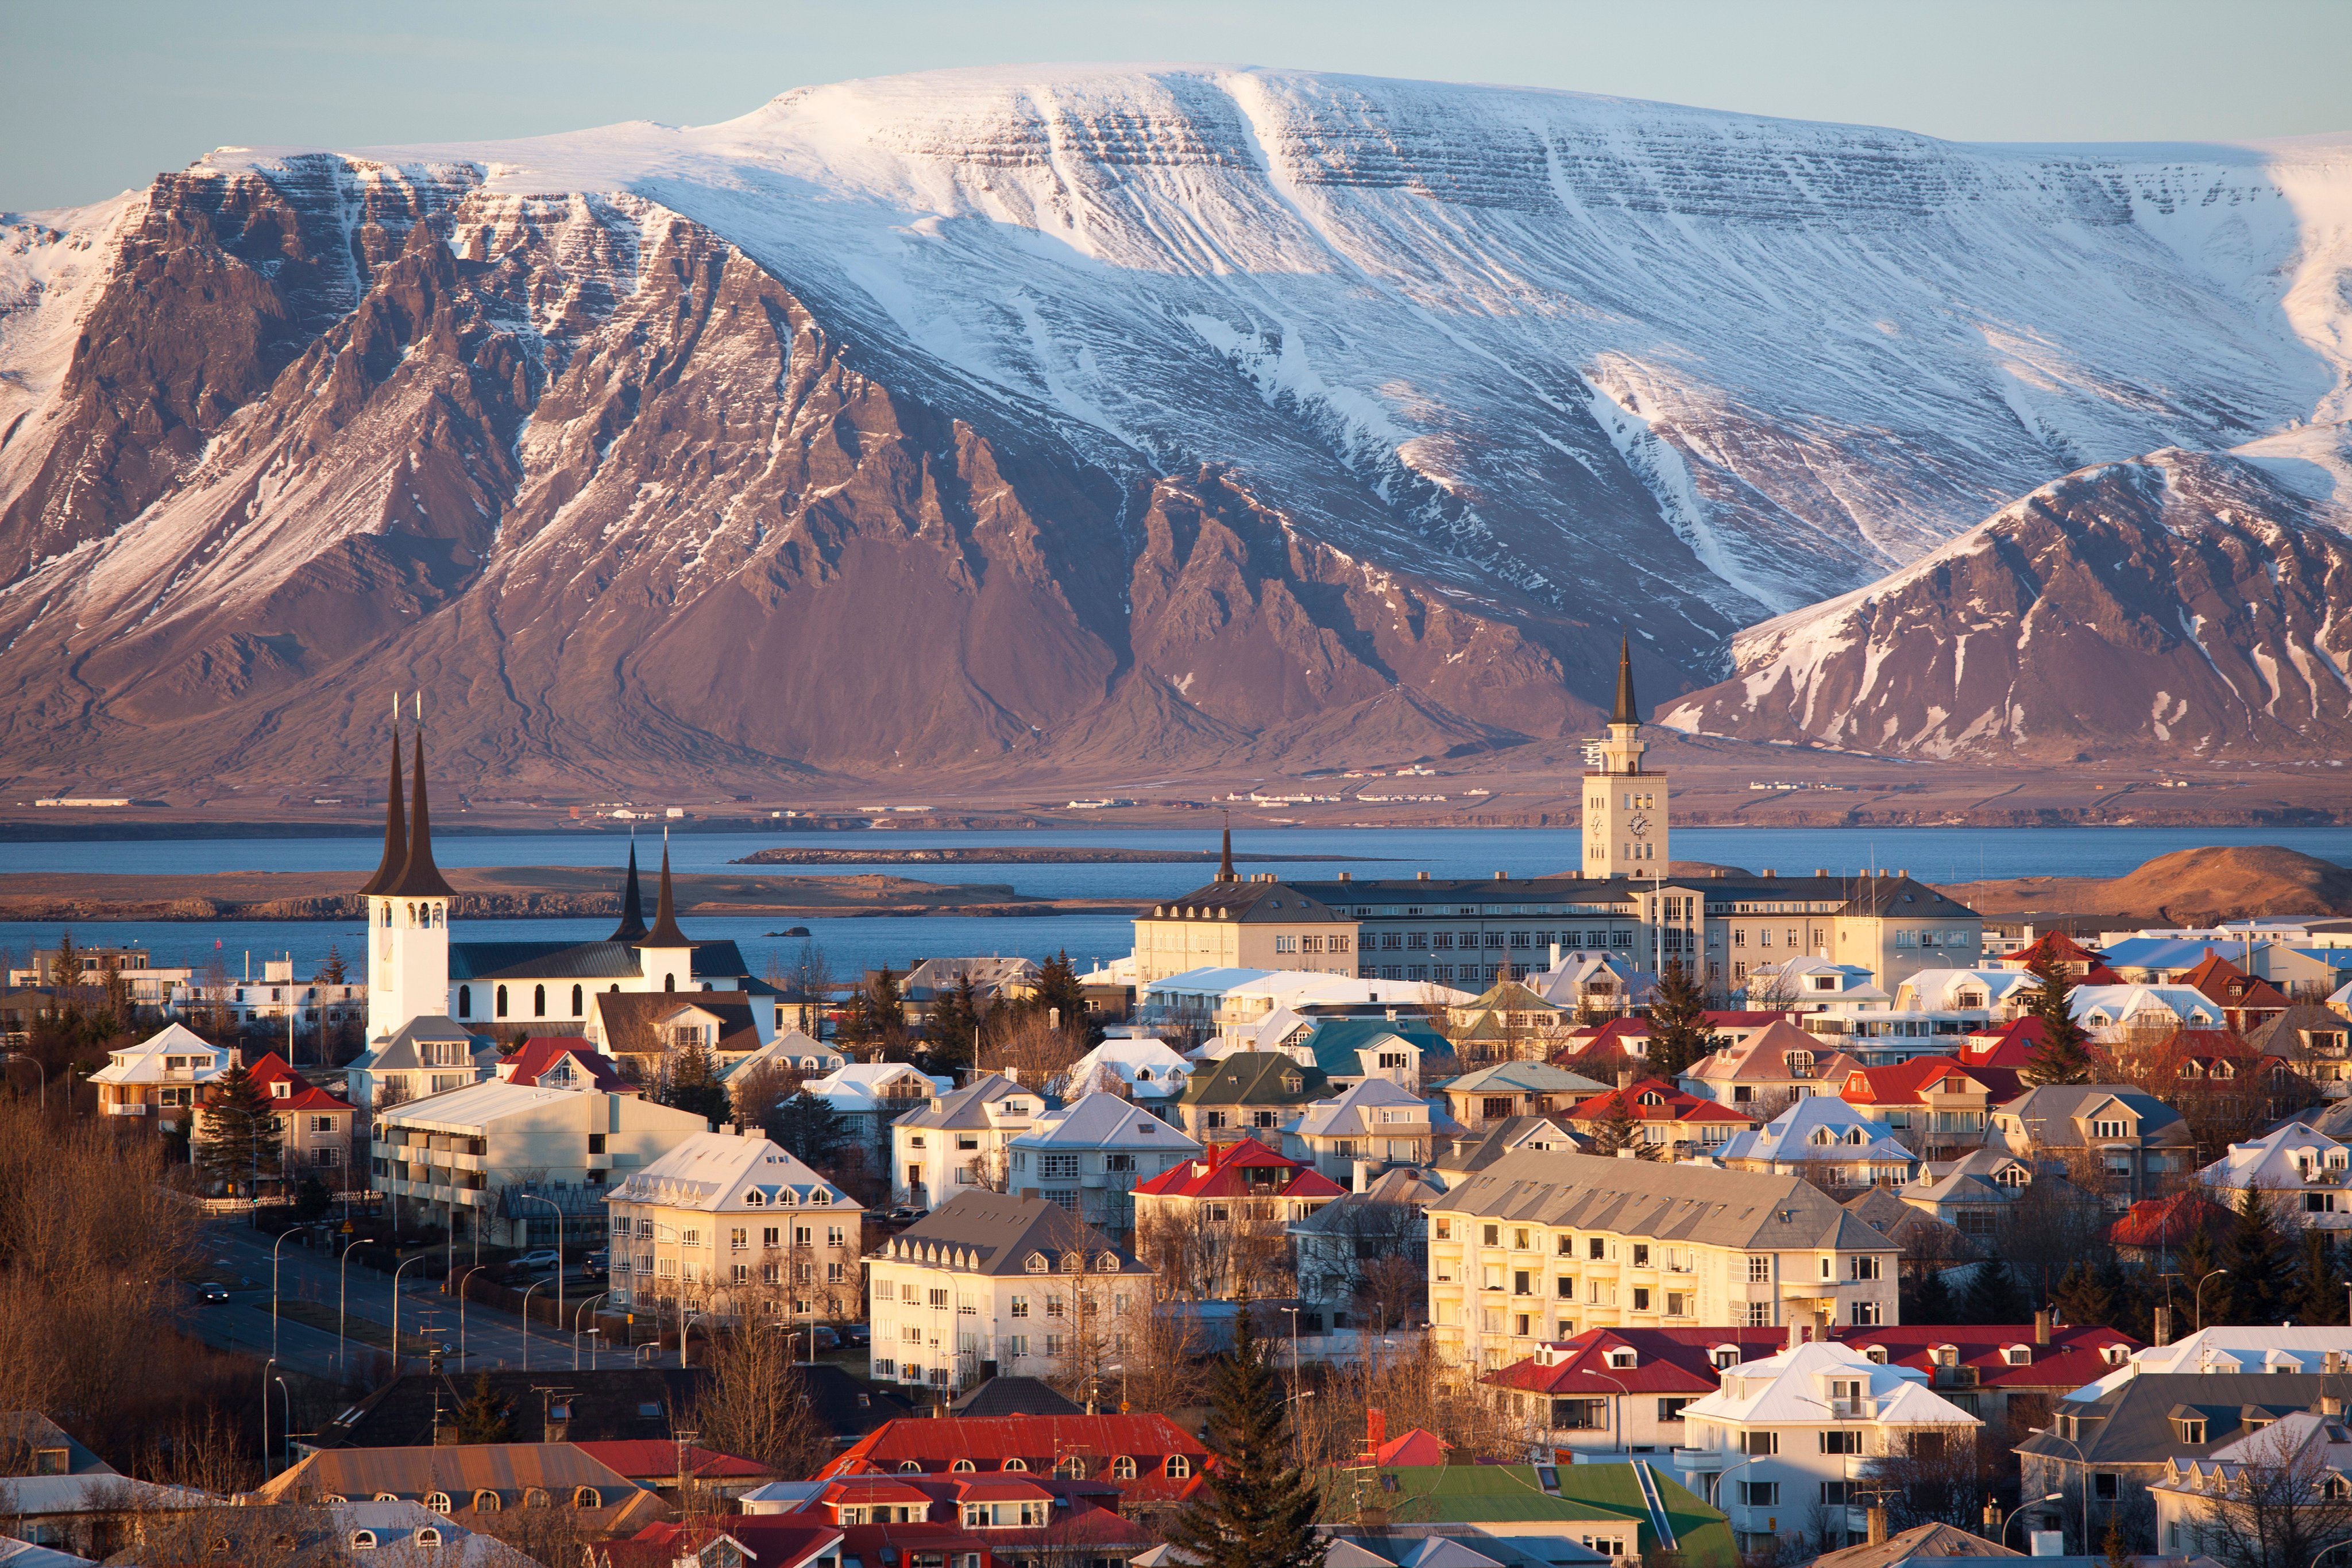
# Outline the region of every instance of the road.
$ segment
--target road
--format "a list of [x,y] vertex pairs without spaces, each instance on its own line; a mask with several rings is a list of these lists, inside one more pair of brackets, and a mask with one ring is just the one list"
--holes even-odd
[[[215,1221],[205,1231],[210,1277],[229,1289],[231,1300],[216,1303],[191,1302],[182,1315],[183,1327],[206,1343],[266,1359],[272,1353],[271,1237],[237,1221]],[[461,1324],[458,1300],[442,1294],[438,1281],[418,1283],[413,1268],[399,1293],[399,1331],[404,1341],[422,1336],[445,1346],[443,1364],[450,1372],[525,1366],[526,1334],[521,1318],[476,1300],[466,1303]],[[383,1346],[352,1337],[339,1344],[336,1331],[296,1321],[280,1311],[275,1327],[277,1353],[282,1366],[340,1382],[345,1367],[362,1367]],[[308,1251],[290,1237],[278,1252],[278,1287],[281,1302],[307,1301],[332,1313],[339,1301],[338,1259]],[[350,1319],[381,1325],[387,1338],[394,1315],[391,1277],[352,1260],[343,1310]],[[572,1335],[536,1321],[528,1333],[528,1363],[540,1367],[571,1366],[572,1360]],[[567,1321],[605,1287],[573,1276],[563,1286]],[[619,1364],[622,1358],[607,1350],[592,1351],[583,1335],[580,1364]],[[553,1298],[552,1275],[537,1295]],[[459,1273],[467,1267],[460,1248]]]

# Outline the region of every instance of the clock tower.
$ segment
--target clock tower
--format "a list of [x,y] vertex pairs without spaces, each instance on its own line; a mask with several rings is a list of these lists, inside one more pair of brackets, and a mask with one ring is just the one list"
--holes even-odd
[[1645,771],[1642,763],[1647,744],[1639,738],[1641,722],[1635,705],[1630,665],[1630,641],[1622,641],[1615,703],[1606,738],[1588,745],[1588,761],[1596,764],[1584,773],[1582,874],[1587,877],[1663,876],[1669,862],[1667,779],[1663,773]]

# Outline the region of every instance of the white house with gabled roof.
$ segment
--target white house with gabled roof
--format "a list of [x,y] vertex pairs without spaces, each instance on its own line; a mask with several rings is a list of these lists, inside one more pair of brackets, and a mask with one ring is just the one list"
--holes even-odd
[[1862,1188],[1879,1184],[1899,1188],[1912,1180],[1920,1171],[1919,1157],[1841,1099],[1824,1095],[1802,1099],[1760,1129],[1735,1132],[1714,1154],[1726,1168],[1808,1177],[1822,1184]]
[[236,1058],[227,1047],[215,1046],[174,1022],[142,1041],[110,1052],[108,1064],[89,1075],[89,1080],[99,1089],[100,1113],[109,1116],[155,1116],[161,1128],[169,1131],[191,1121],[214,1083],[233,1066]]
[[613,1303],[616,1309],[705,1310],[724,1317],[838,1321],[861,1315],[862,1208],[845,1193],[755,1128],[740,1133],[730,1128],[690,1135],[614,1187],[607,1197]]
[[2227,1026],[2221,1006],[2193,988],[2180,985],[2077,985],[2068,994],[2069,1013],[2074,1022],[2101,1040],[2113,1040],[2132,1030],[2219,1029]]
[[1202,1145],[1179,1129],[1115,1093],[1088,1093],[1064,1109],[1045,1113],[1008,1142],[1007,1190],[1019,1195],[1045,1198],[1115,1237],[1129,1234],[1134,1226],[1134,1187],[1201,1153]]
[[[953,1090],[952,1079],[927,1075],[904,1062],[843,1063],[823,1077],[803,1080],[802,1090],[820,1100],[847,1125],[854,1140],[874,1168],[885,1168],[892,1158],[890,1125],[904,1113],[925,1107]],[[740,1089],[740,1079],[730,1079]]]
[[1725,1367],[1717,1391],[1683,1407],[1684,1446],[1671,1451],[1678,1479],[1727,1514],[1742,1552],[1770,1549],[1779,1536],[1810,1531],[1815,1509],[1843,1510],[1850,1540],[1864,1530],[1864,1500],[1856,1489],[1871,1459],[1935,1450],[1972,1438],[1982,1421],[1931,1392],[1927,1372],[1898,1364],[1881,1364],[1848,1343],[1816,1341],[1793,1344],[1777,1354]]
[[990,1073],[954,1091],[942,1093],[919,1108],[904,1110],[890,1126],[894,1201],[916,1208],[930,1208],[965,1192],[986,1190],[1001,1185],[1005,1173],[1006,1148],[1013,1139],[1028,1131],[1046,1110],[1045,1096],[1002,1074]]
[[2239,1194],[2249,1187],[2263,1191],[2289,1224],[2331,1232],[2352,1228],[2352,1148],[2307,1124],[2291,1121],[2250,1142],[2230,1144],[2223,1157],[2199,1171],[2199,1181],[2216,1190],[2217,1200],[2235,1208]]
[[1283,1129],[1283,1154],[1307,1164],[1349,1191],[1361,1190],[1358,1177],[1392,1164],[1427,1165],[1434,1157],[1437,1137],[1464,1131],[1450,1114],[1384,1078],[1367,1078],[1332,1100],[1309,1104],[1294,1123]]
[[1116,1083],[1134,1100],[1171,1101],[1181,1094],[1195,1066],[1160,1037],[1148,1036],[1115,1036],[1108,1037],[1075,1063],[1067,1074],[1064,1093],[1075,1096]]

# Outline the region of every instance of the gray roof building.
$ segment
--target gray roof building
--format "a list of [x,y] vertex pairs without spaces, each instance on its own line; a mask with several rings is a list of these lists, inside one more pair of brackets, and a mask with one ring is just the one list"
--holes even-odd
[[2158,1147],[2189,1146],[2194,1137],[2179,1112],[2159,1099],[2123,1084],[2073,1084],[2040,1086],[1997,1108],[1993,1113],[1995,1125],[2040,1144],[2056,1147],[2080,1147],[2108,1140],[2095,1131],[2092,1124],[2110,1115],[2131,1129],[2128,1134],[2145,1145]]
[[1463,1176],[1484,1170],[1504,1156],[1524,1148],[1546,1151],[1587,1152],[1591,1142],[1556,1120],[1546,1116],[1524,1115],[1488,1123],[1479,1131],[1453,1137],[1448,1149],[1438,1153],[1433,1162],[1434,1169],[1455,1183]]
[[1520,1150],[1466,1177],[1432,1205],[1432,1211],[1625,1234],[1750,1250],[1811,1248],[1895,1252],[1895,1243],[1802,1178],[1552,1152]]
[[995,1126],[986,1108],[1005,1099],[1020,1100],[1034,1107],[1043,1107],[1045,1097],[1002,1074],[992,1073],[898,1118],[894,1125],[901,1128],[977,1129]]
[[962,1272],[1014,1277],[1031,1272],[1029,1258],[1042,1257],[1048,1273],[1065,1272],[1066,1259],[1075,1253],[1083,1259],[1083,1268],[1070,1272],[1108,1273],[1098,1263],[1105,1255],[1118,1258],[1120,1274],[1150,1275],[1150,1268],[1099,1231],[1047,1200],[985,1191],[962,1193],[890,1240],[880,1254],[898,1260],[940,1264]]
[[2147,1474],[2161,1469],[2172,1456],[2204,1456],[2256,1428],[2291,1414],[2316,1409],[2322,1398],[2352,1398],[2352,1373],[2145,1373],[2122,1379],[2097,1398],[2060,1400],[2049,1429],[2035,1434],[2015,1449],[2032,1474],[2032,1462],[2068,1468],[2116,1471],[2134,1468]]

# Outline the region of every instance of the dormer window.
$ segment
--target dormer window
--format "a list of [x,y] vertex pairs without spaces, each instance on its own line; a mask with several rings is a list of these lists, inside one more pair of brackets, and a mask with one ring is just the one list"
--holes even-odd
[[1862,1347],[1864,1354],[1874,1364],[1884,1365],[1887,1363],[1888,1353],[1885,1346],[1877,1343]]
[[290,1081],[281,1079],[273,1081],[270,1087],[272,1099],[290,1099],[292,1095],[292,1087]]
[[1631,1348],[1613,1349],[1609,1352],[1608,1364],[1612,1369],[1629,1369],[1636,1367],[1638,1361],[1638,1353]]
[[1739,1363],[1740,1355],[1736,1346],[1721,1345],[1715,1348],[1712,1353],[1712,1365],[1719,1370],[1734,1367]]
[[2032,1362],[2032,1352],[2031,1347],[2021,1344],[2013,1344],[2004,1348],[2004,1360],[2006,1364],[2016,1366],[2031,1365]]
[[1283,1090],[1288,1094],[1297,1094],[1303,1091],[1303,1078],[1296,1074],[1286,1074],[1282,1080]]
[[2171,1419],[2177,1440],[2188,1445],[2201,1446],[2206,1442],[2207,1422],[2202,1416],[2178,1415]]

